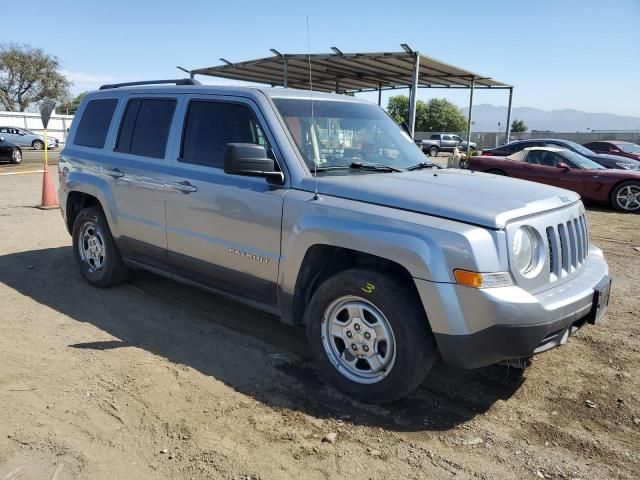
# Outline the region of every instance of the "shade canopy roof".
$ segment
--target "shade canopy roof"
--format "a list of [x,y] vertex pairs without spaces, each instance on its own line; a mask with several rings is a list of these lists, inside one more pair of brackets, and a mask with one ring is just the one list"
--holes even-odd
[[431,88],[470,88],[474,79],[474,88],[511,88],[511,85],[493,79],[443,62],[410,50],[401,52],[359,53],[344,53],[334,47],[334,54],[282,54],[273,49],[273,56],[235,63],[222,59],[224,65],[190,70],[191,74],[205,75],[309,90],[311,78],[314,90],[329,92],[358,92],[403,88],[412,85],[416,62],[419,61],[418,78],[418,87]]

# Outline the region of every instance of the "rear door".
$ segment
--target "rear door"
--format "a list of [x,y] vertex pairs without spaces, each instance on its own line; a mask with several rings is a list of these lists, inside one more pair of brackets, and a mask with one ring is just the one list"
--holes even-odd
[[169,95],[129,95],[119,107],[119,114],[115,117],[120,119],[115,137],[109,147],[111,150],[101,164],[100,175],[109,184],[113,197],[120,234],[118,244],[125,257],[162,269],[168,269],[164,186],[169,165],[167,146],[170,140],[174,115],[178,102],[177,97]]
[[442,135],[441,140],[441,150],[446,151],[453,151],[454,147],[457,145],[457,141],[454,141],[452,135]]
[[22,146],[18,133],[17,129],[9,127],[4,127],[0,129],[0,136],[4,137],[6,141]]
[[174,274],[210,286],[226,293],[251,299],[264,306],[276,307],[277,279],[280,256],[281,219],[285,187],[270,184],[263,178],[249,177],[225,174],[222,166],[225,144],[235,142],[263,144],[278,161],[273,139],[260,112],[251,100],[241,97],[206,95],[202,96],[192,95],[179,115],[184,118],[181,140],[172,155],[171,169],[167,184],[166,216],[169,256]]

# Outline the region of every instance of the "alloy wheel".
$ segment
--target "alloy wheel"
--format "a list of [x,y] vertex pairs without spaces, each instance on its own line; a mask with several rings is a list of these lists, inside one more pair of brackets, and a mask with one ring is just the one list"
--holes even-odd
[[391,325],[383,313],[372,303],[362,298],[355,296],[347,296],[336,299],[328,306],[323,317],[321,328],[323,346],[326,354],[330,361],[342,375],[354,382],[361,384],[372,384],[383,380],[390,372],[395,361],[396,353],[396,344],[394,335]]
[[627,211],[635,211],[640,209],[640,186],[634,185],[628,185],[618,190],[616,197],[616,201],[621,208]]
[[80,244],[78,249],[81,260],[87,264],[93,272],[101,270],[105,262],[106,252],[105,243],[102,234],[98,228],[97,225],[92,222],[88,222],[83,225],[79,238]]

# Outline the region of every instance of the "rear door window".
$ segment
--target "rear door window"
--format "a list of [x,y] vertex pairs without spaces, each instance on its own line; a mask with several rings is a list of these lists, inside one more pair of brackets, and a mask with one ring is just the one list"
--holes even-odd
[[172,120],[176,105],[176,99],[156,98],[135,98],[128,101],[120,127],[115,149],[119,152],[154,158],[164,158]]
[[84,146],[99,148],[103,148],[116,105],[117,105],[117,99],[98,99],[89,101],[83,113],[74,138],[74,144]]

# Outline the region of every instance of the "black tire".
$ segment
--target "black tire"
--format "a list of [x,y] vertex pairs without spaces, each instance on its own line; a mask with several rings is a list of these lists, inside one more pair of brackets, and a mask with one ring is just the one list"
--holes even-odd
[[501,170],[497,169],[491,169],[489,170],[488,170],[484,173],[488,173],[503,176],[507,176],[505,172]]
[[[114,241],[104,214],[99,207],[87,207],[79,212],[74,223],[72,233],[74,254],[82,275],[89,283],[97,287],[104,288],[117,285],[122,283],[127,279],[128,270],[122,261],[121,255]],[[87,238],[96,240],[103,255],[99,265],[90,263],[94,260],[87,260],[88,255],[82,252],[88,245]],[[89,229],[93,227],[93,234]]]
[[[336,388],[346,394],[365,402],[382,404],[392,402],[405,396],[418,387],[431,370],[439,356],[434,338],[428,326],[428,321],[415,292],[400,279],[375,271],[359,269],[351,269],[339,273],[323,282],[315,292],[305,313],[306,332],[310,348],[316,360],[320,375]],[[322,334],[325,330],[325,314],[328,308],[341,298],[356,298],[362,299],[371,304],[381,312],[390,326],[395,340],[395,357],[388,369],[383,371],[385,376],[374,383],[362,383],[348,378],[337,368],[326,349]]]
[[10,159],[10,163],[15,164],[20,164],[22,161],[22,152],[20,148],[16,147],[13,151]]
[[36,150],[43,150],[45,145],[44,146],[44,142],[41,140],[40,140],[37,139],[32,142],[32,147]]
[[431,146],[430,148],[429,146],[429,156],[433,157],[437,157],[439,153],[439,149],[435,146]]
[[[632,180],[623,182],[613,189],[610,200],[614,209],[626,213],[636,213],[640,212],[640,197],[638,197],[640,190],[640,181]],[[631,201],[629,207],[624,204],[621,199],[618,198],[620,194],[624,193],[625,189],[631,194],[636,195],[636,201]]]

